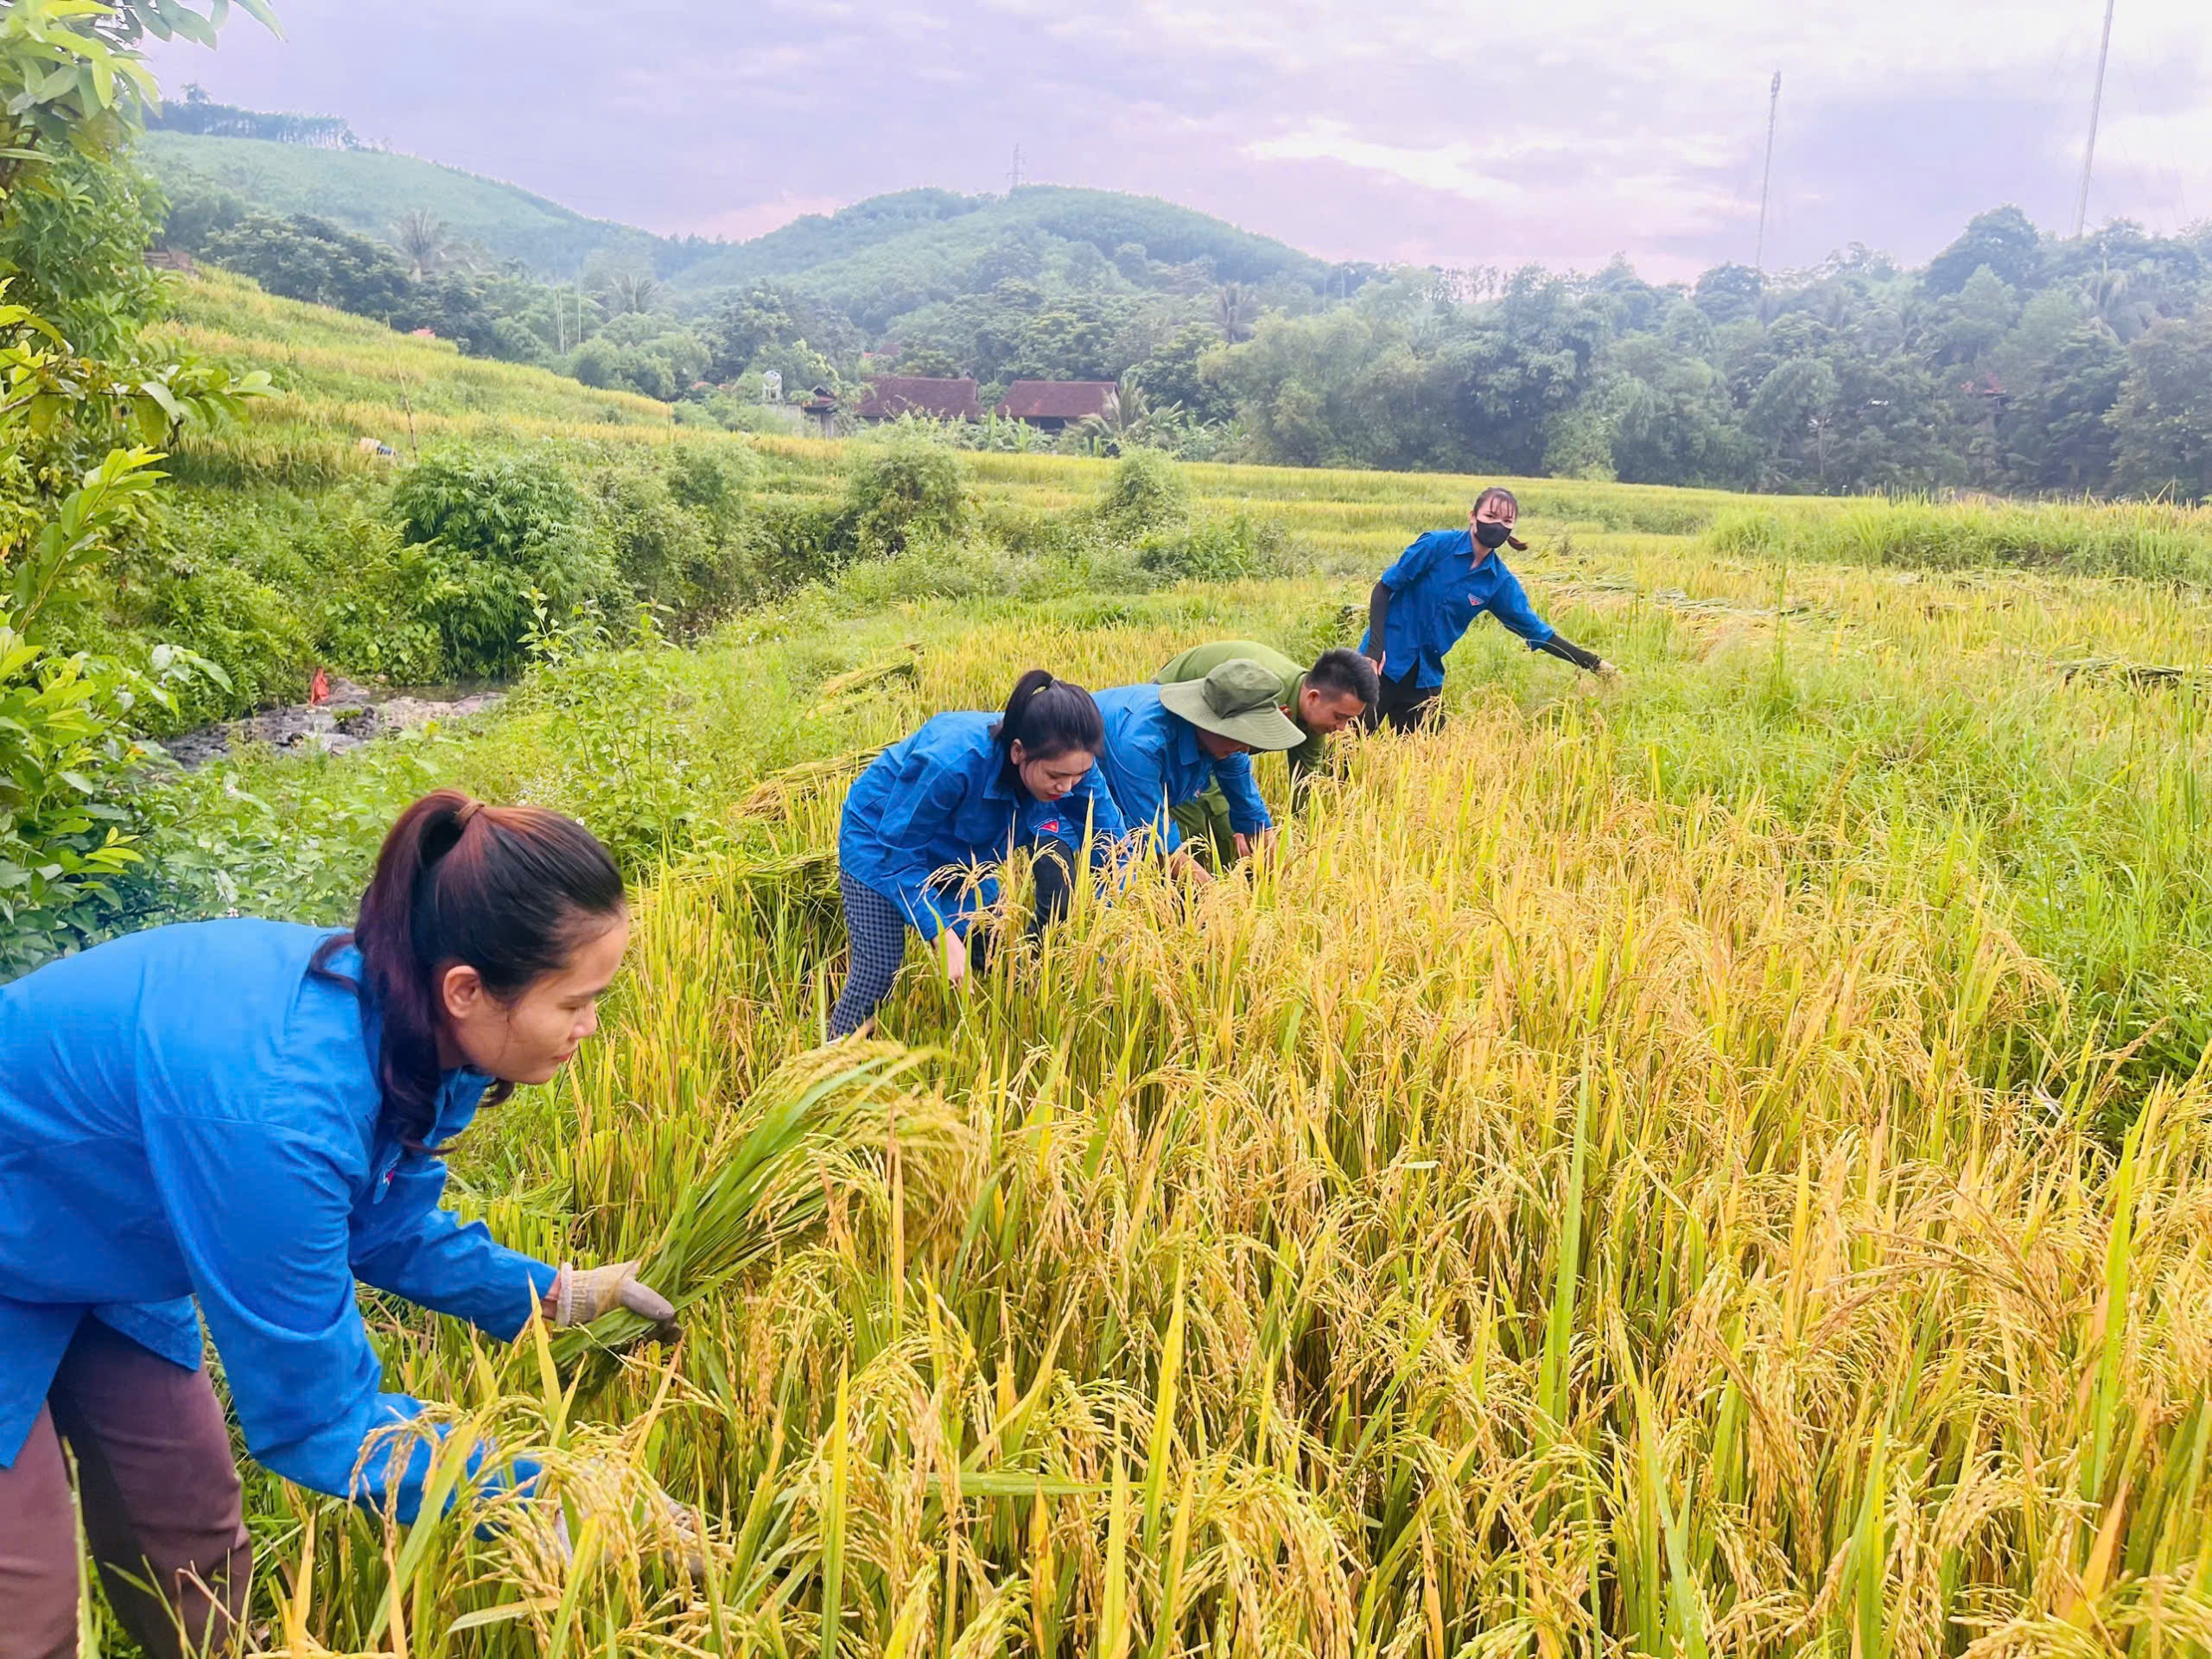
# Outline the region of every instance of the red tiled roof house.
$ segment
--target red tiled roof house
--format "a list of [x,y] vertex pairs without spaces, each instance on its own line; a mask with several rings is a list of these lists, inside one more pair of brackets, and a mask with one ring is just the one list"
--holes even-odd
[[1047,431],[1056,432],[1103,411],[1108,399],[1116,392],[1116,384],[1110,381],[1065,381],[1017,380],[1012,384],[996,411],[1001,416],[1020,420]]
[[861,419],[871,422],[887,421],[906,413],[940,420],[979,421],[982,416],[977,382],[972,378],[946,378],[884,375],[870,380],[856,410]]

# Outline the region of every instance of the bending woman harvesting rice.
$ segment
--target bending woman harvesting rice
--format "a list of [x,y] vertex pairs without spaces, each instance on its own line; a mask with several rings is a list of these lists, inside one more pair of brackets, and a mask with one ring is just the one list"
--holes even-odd
[[1533,610],[1519,582],[1498,552],[1499,548],[1526,549],[1511,533],[1517,520],[1517,500],[1510,490],[1491,486],[1476,499],[1466,531],[1436,531],[1418,537],[1378,580],[1371,593],[1369,627],[1360,646],[1381,677],[1381,697],[1369,724],[1388,723],[1395,730],[1412,731],[1436,716],[1444,682],[1444,659],[1479,613],[1486,609],[1535,651],[1546,652],[1585,671],[1617,677],[1619,671],[1597,655],[1566,639]]
[[1084,689],[1034,668],[1020,676],[1000,717],[977,711],[941,714],[876,758],[854,783],[844,803],[839,838],[840,885],[849,930],[850,972],[829,1020],[833,1039],[861,1030],[887,995],[903,959],[909,929],[936,947],[951,982],[962,983],[982,943],[972,925],[1000,896],[996,870],[1017,848],[1037,849],[1035,933],[1064,912],[1071,897],[1070,850],[1087,846],[1094,865],[1108,863],[1124,825],[1096,762],[1104,739],[1099,708]]
[[[481,1107],[553,1076],[596,1027],[596,1004],[623,957],[629,926],[621,879],[603,848],[582,825],[537,808],[491,808],[445,791],[416,802],[391,830],[351,933],[247,918],[168,926],[105,944],[0,988],[0,1659],[46,1659],[75,1651],[79,1563],[65,1442],[74,1455],[86,1535],[117,1613],[149,1654],[222,1649],[232,1640],[245,1602],[251,1559],[222,1408],[201,1363],[204,1318],[251,1456],[289,1480],[415,1519],[432,1453],[422,1435],[382,1433],[419,1415],[421,1402],[378,1390],[382,1368],[356,1303],[357,1281],[512,1338],[539,1308],[556,1325],[582,1325],[619,1305],[664,1322],[673,1310],[624,1263],[583,1271],[517,1254],[439,1206],[447,1173],[440,1156]],[[497,1458],[476,1447],[472,1471]]]

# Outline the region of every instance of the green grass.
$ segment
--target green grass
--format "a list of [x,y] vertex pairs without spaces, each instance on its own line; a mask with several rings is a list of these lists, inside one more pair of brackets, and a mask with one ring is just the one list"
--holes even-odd
[[2212,583],[2212,509],[2148,504],[1938,503],[1909,500],[1811,501],[1731,507],[1712,524],[1711,543],[1719,550],[1771,559],[1811,558],[1928,569],[1999,568],[2122,576],[2150,581]]

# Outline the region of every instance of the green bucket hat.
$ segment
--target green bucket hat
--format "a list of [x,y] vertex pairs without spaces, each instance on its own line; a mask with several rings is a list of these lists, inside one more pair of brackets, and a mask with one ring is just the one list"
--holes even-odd
[[1202,680],[1160,686],[1160,702],[1171,711],[1201,728],[1265,751],[1286,751],[1306,741],[1306,733],[1281,712],[1279,701],[1286,692],[1277,675],[1249,658],[1232,658],[1220,663]]

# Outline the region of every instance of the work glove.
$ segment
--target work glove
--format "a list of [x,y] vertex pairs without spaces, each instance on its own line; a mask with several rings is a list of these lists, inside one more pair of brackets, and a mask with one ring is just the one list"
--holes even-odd
[[675,1309],[666,1299],[636,1279],[637,1260],[584,1268],[563,1262],[544,1301],[550,1323],[558,1328],[586,1325],[620,1306],[654,1324],[654,1336],[666,1342],[677,1335]]

